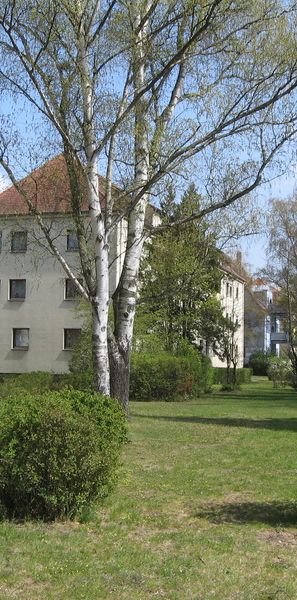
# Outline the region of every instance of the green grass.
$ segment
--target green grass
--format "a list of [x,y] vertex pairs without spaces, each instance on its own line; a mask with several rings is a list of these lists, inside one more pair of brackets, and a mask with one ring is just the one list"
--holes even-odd
[[295,600],[297,596],[296,562],[297,540],[297,393],[289,389],[275,391],[268,381],[261,379],[243,388],[241,393],[224,396],[216,393],[209,397],[183,403],[132,403],[129,441],[125,451],[122,479],[115,493],[84,523],[5,523],[0,524],[0,599],[15,598],[30,600],[103,600],[109,598],[120,600],[142,600],[160,598],[168,600]]

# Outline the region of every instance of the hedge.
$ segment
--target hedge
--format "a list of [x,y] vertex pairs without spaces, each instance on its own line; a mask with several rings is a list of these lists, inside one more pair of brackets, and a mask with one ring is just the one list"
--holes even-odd
[[[223,367],[213,367],[212,372],[213,370],[213,384],[227,385],[227,369]],[[248,368],[238,368],[236,371],[236,384],[239,385],[246,383],[250,383],[252,374],[253,374],[252,369]]]
[[166,400],[170,401],[178,399],[183,399],[190,396],[197,395],[209,388],[211,384],[211,374],[209,360],[207,358],[202,358],[200,354],[196,352],[188,356],[174,356],[165,352],[155,355],[144,353],[135,353],[132,358],[131,365],[130,388],[130,396],[131,400]]

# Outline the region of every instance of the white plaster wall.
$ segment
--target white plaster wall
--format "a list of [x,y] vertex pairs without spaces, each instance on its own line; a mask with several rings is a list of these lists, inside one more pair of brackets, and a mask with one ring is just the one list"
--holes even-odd
[[[0,219],[0,229],[2,233],[2,249],[0,255],[0,373],[18,373],[34,371],[51,371],[57,373],[67,372],[72,351],[63,349],[63,338],[64,328],[82,328],[83,320],[77,309],[77,300],[64,300],[64,284],[66,275],[59,263],[49,252],[39,229],[30,217],[8,217]],[[66,247],[67,230],[73,228],[69,217],[47,217],[55,242],[77,275],[79,275],[79,258],[77,252],[67,252]],[[110,270],[111,293],[115,290],[120,272],[117,256],[122,254],[126,234],[119,226],[111,240],[113,251],[113,260]],[[10,249],[11,231],[28,230],[28,249],[26,253],[11,253]],[[24,301],[9,301],[9,279],[26,279],[26,297]],[[29,350],[12,349],[12,328],[29,328]]]
[[[232,278],[227,274],[222,277],[221,284],[220,299],[224,312],[224,316],[229,315],[235,322],[238,318],[239,327],[235,334],[235,340],[238,346],[238,352],[239,358],[237,367],[242,369],[244,362],[244,282]],[[226,367],[226,361],[221,361],[217,356],[213,355],[211,357],[213,367]],[[227,284],[232,287],[232,292],[231,297],[227,292]],[[238,299],[236,292],[238,288]]]

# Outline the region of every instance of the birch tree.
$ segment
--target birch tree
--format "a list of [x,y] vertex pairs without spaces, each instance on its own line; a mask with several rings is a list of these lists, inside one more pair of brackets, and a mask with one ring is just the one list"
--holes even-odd
[[274,200],[269,220],[269,238],[268,261],[267,267],[263,272],[264,276],[275,285],[279,291],[278,298],[278,302],[286,314],[283,325],[287,334],[287,344],[286,348],[291,362],[294,378],[293,382],[296,389],[297,387],[297,215],[297,201],[294,196],[287,200]]
[[[42,215],[18,182],[14,161],[17,149],[2,122],[0,162],[38,222],[52,252],[90,305],[93,319],[93,352],[96,389],[119,398],[128,407],[129,363],[136,302],[140,260],[146,235],[152,235],[145,227],[145,214],[148,203],[154,201],[165,179],[186,177],[187,169],[196,170],[200,190],[205,200],[197,212],[180,219],[180,223],[199,218],[230,205],[250,193],[271,174],[270,167],[287,143],[294,138],[296,130],[295,90],[297,85],[296,34],[296,6],[293,0],[155,0],[36,0],[33,5],[23,0],[0,0],[1,90],[15,98],[21,97],[39,117],[46,132],[63,151],[70,181],[72,214],[78,237],[83,284],[75,275],[59,251]],[[111,234],[122,219],[127,221],[128,235],[120,280],[111,302],[108,273]],[[87,200],[92,239],[88,249],[82,205],[83,197]],[[121,184],[123,191],[115,194],[112,179]],[[99,202],[102,191],[105,197],[104,210]],[[104,184],[98,177],[98,171],[105,177]],[[113,318],[109,309],[112,302]]]

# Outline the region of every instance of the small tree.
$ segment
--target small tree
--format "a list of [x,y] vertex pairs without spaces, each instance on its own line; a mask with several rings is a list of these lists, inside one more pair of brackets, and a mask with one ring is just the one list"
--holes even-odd
[[221,361],[226,362],[227,385],[232,387],[233,390],[236,385],[236,372],[239,359],[238,344],[236,333],[239,329],[239,325],[237,321],[234,322],[230,317],[223,317],[221,322],[216,341],[213,345],[213,350],[216,355]]

